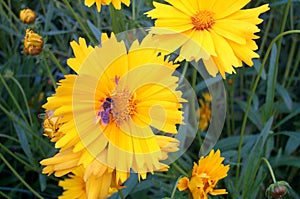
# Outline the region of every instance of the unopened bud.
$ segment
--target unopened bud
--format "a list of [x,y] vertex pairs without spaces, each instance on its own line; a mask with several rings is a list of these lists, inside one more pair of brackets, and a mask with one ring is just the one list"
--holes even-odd
[[20,17],[21,21],[27,24],[35,23],[34,22],[36,18],[36,15],[34,11],[30,9],[24,9],[20,11]]
[[43,38],[32,30],[28,29],[27,28],[26,33],[24,40],[24,52],[30,55],[35,55],[39,54],[42,50],[43,46]]

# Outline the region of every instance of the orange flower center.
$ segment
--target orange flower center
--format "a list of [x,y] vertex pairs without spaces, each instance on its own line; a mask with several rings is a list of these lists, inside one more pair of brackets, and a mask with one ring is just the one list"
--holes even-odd
[[112,96],[112,107],[111,111],[113,116],[113,118],[117,125],[119,126],[124,122],[128,121],[131,115],[133,115],[135,112],[136,103],[134,98],[136,98],[127,90],[119,90],[117,89],[115,93]]
[[192,24],[193,24],[195,29],[198,30],[206,30],[210,29],[215,22],[213,17],[214,13],[210,11],[204,10],[203,11],[199,11],[198,13],[191,17]]

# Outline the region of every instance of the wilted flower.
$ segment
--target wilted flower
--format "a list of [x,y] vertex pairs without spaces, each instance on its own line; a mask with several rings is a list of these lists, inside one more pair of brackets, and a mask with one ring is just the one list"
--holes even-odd
[[27,28],[26,33],[24,40],[24,49],[23,47],[24,52],[30,55],[37,55],[42,51],[43,47],[43,38],[38,34],[33,31],[33,30],[28,29]]

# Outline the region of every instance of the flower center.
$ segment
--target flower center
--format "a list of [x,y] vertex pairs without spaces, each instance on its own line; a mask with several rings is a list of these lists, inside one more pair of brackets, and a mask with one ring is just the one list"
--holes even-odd
[[192,23],[193,24],[195,29],[198,30],[206,30],[210,29],[215,22],[213,17],[214,13],[210,11],[204,10],[203,11],[199,11],[198,13],[191,17]]
[[136,104],[134,95],[133,95],[127,90],[122,90],[116,89],[116,91],[112,96],[112,107],[111,111],[113,118],[113,119],[118,126],[119,126],[124,122],[128,121],[131,118],[129,117],[135,113],[135,108]]

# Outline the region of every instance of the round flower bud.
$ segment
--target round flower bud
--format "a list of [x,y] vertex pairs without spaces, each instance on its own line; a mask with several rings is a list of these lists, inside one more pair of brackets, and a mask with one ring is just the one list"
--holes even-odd
[[34,23],[36,18],[36,14],[33,10],[29,9],[22,9],[20,12],[20,17],[21,21],[27,24],[29,24]]
[[43,45],[43,38],[32,30],[28,29],[27,28],[26,33],[24,40],[24,52],[30,55],[37,55],[42,51]]

